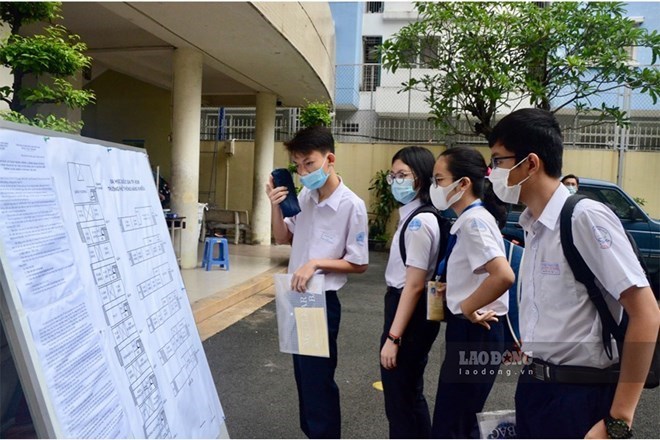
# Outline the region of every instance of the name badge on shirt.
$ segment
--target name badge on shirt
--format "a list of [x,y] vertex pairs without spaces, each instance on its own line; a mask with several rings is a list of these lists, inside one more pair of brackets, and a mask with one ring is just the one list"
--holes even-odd
[[322,232],[320,239],[328,243],[333,244],[335,241],[335,235],[331,234],[327,232]]
[[543,262],[541,264],[541,273],[545,275],[560,275],[560,268],[559,263],[555,263]]
[[442,321],[445,319],[444,312],[444,300],[446,288],[446,283],[434,281],[429,281],[427,284],[427,320],[436,321]]

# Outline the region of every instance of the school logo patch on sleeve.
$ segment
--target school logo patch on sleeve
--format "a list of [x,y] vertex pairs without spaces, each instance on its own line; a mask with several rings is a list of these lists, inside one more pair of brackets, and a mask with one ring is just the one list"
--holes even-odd
[[355,239],[357,244],[361,246],[364,246],[366,240],[366,236],[365,232],[358,232],[356,235]]
[[485,232],[488,228],[485,222],[484,222],[480,219],[473,219],[470,226],[472,230],[476,231],[480,231]]
[[592,226],[592,232],[594,237],[598,244],[601,249],[607,249],[611,247],[612,243],[612,239],[611,235],[608,230],[600,226]]
[[416,218],[410,222],[408,226],[408,230],[413,231],[419,230],[420,229],[422,224],[420,220]]

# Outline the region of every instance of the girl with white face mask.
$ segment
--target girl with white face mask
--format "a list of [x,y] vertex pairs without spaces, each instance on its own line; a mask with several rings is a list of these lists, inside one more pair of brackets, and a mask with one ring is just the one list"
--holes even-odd
[[[426,320],[426,302],[423,294],[427,283],[433,276],[441,243],[440,229],[429,198],[429,190],[434,161],[434,156],[428,149],[420,147],[406,147],[396,153],[393,159],[388,179],[394,198],[402,204],[399,210],[400,222],[393,239],[385,274],[387,289],[385,296],[384,327],[381,337],[381,375],[384,391],[386,415],[389,421],[389,438],[429,438],[431,427],[430,413],[423,393],[423,376],[430,349],[439,331],[439,322]],[[402,233],[404,244],[402,253],[400,245]]]
[[474,357],[482,360],[484,352],[491,357],[493,352],[504,353],[504,332],[503,317],[508,311],[508,289],[513,284],[515,276],[505,257],[503,240],[500,231],[506,220],[506,211],[493,192],[486,180],[487,168],[484,158],[477,150],[465,146],[445,150],[436,161],[430,191],[431,200],[436,208],[442,210],[452,208],[458,217],[452,228],[445,259],[446,282],[444,286],[446,329],[446,355],[441,368],[434,412],[431,438],[479,438],[476,413],[481,412],[497,375],[501,359],[494,359],[486,365],[467,365],[465,360]]

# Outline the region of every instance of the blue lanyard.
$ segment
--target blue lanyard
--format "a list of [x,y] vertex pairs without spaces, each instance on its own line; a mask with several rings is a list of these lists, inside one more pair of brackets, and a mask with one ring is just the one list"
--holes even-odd
[[[455,245],[458,237],[454,234],[450,234],[447,241],[447,245],[444,257],[439,263],[437,269],[436,273],[436,277],[439,277],[441,281],[446,282],[446,272],[447,268],[448,260]],[[479,206],[483,206],[483,202],[479,200],[473,203],[464,209],[462,214],[475,207]]]

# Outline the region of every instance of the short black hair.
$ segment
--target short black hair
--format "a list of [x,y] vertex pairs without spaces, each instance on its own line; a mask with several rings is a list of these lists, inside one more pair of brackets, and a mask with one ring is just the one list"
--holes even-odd
[[472,191],[474,196],[482,199],[484,206],[494,217],[500,229],[504,227],[506,223],[507,211],[507,205],[499,200],[493,191],[489,181],[486,178],[488,167],[482,154],[476,149],[469,147],[462,146],[447,149],[438,156],[443,157],[447,160],[447,169],[451,174],[454,182],[464,177],[468,177],[472,183]]
[[526,108],[511,113],[498,122],[489,136],[489,145],[491,149],[495,144],[500,143],[508,150],[512,151],[515,155],[517,163],[532,153],[536,153],[543,162],[545,171],[550,177],[560,178],[561,174],[563,150],[563,143],[561,130],[558,122],[553,113],[546,110],[535,108]]
[[576,175],[572,174],[566,174],[561,180],[562,183],[564,183],[566,179],[573,178],[577,183],[579,186],[579,179]]
[[317,151],[323,154],[335,152],[335,148],[334,139],[331,132],[327,127],[321,126],[314,126],[304,128],[298,131],[292,139],[284,143],[287,150],[290,154],[308,154],[314,151]]
[[430,204],[431,202],[429,193],[435,160],[433,153],[426,148],[417,146],[409,146],[401,149],[392,157],[392,165],[396,160],[400,160],[405,164],[410,167],[416,178],[419,186],[418,195],[423,204]]

